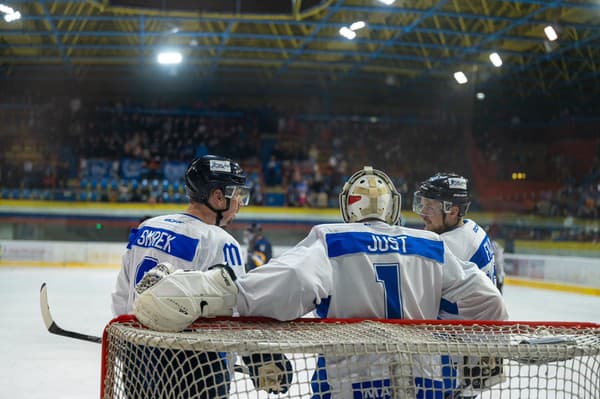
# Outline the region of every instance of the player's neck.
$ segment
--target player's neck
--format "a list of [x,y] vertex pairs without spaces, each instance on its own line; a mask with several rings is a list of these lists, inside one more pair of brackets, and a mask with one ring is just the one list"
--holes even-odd
[[204,223],[214,225],[216,221],[216,215],[214,212],[204,205],[199,203],[190,203],[186,211],[186,213],[190,214],[204,222]]

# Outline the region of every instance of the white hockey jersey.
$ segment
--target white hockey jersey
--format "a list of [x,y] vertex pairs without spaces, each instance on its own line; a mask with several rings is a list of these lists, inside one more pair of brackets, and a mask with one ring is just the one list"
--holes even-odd
[[112,308],[114,316],[132,313],[135,296],[135,286],[141,279],[146,272],[161,262],[169,262],[177,269],[205,271],[212,265],[225,263],[232,267],[238,277],[245,273],[244,261],[239,243],[221,227],[207,224],[191,214],[180,213],[151,218],[143,222],[138,228],[131,231],[127,248],[122,260],[123,265],[117,279],[116,288],[112,295]]
[[469,219],[463,219],[463,225],[453,229],[440,235],[450,249],[459,259],[475,263],[495,284],[496,279],[495,260],[493,246],[486,232],[475,222]]
[[[248,273],[236,280],[240,291],[237,304],[240,315],[265,316],[283,320],[296,319],[315,309],[318,316],[333,318],[368,318],[437,319],[442,296],[456,304],[458,315],[465,319],[484,319],[503,320],[508,318],[507,310],[499,293],[493,284],[474,264],[462,262],[450,252],[439,236],[435,233],[376,222],[371,223],[329,224],[315,226],[304,240],[267,264]],[[335,399],[373,396],[371,392],[360,392],[361,387],[389,384],[389,369],[384,367],[385,359],[352,359],[360,365],[345,376],[339,359],[319,358],[320,365],[326,364],[327,380]],[[433,375],[440,375],[440,371],[423,368],[419,373],[423,379]],[[323,387],[313,383],[313,392]],[[380,398],[388,397],[381,393]]]

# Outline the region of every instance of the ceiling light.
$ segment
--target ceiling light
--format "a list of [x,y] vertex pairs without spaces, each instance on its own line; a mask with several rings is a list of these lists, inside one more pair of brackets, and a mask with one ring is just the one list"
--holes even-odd
[[461,71],[457,71],[459,72],[454,73],[454,77],[456,81],[460,84],[466,84],[468,81],[467,76]]
[[359,21],[352,23],[350,26],[350,30],[355,31],[364,28],[366,25],[367,24],[363,21]]
[[394,3],[396,1],[394,0],[377,0],[380,2],[386,5],[390,5]]
[[21,18],[21,15],[19,11],[16,11],[16,12],[9,14],[5,14],[4,16],[4,20],[7,22],[11,22],[17,20]]
[[5,4],[0,4],[0,12],[1,12],[5,14],[3,17],[6,22],[11,22],[17,20],[21,18],[21,13],[8,6],[4,5]]
[[549,39],[547,40],[554,41],[558,39],[558,36],[556,30],[551,26],[549,25],[544,28],[545,35]]
[[340,35],[350,40],[354,39],[356,37],[356,33],[347,27],[342,27],[339,31]]
[[157,58],[157,62],[160,64],[169,64],[167,65],[180,64],[182,61],[182,54],[179,52],[175,51],[171,51],[169,52],[162,52],[158,54]]
[[503,64],[502,60],[500,56],[497,52],[495,52],[490,54],[489,58],[492,63],[495,67],[499,67]]

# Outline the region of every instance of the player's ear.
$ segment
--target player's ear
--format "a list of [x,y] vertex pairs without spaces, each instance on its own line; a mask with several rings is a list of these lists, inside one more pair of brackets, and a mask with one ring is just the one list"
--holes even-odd
[[459,217],[460,209],[458,206],[452,206],[450,209],[450,210],[449,214],[453,216]]
[[223,201],[225,201],[225,197],[223,191],[217,188],[211,193],[211,197],[213,197],[216,202],[220,203]]

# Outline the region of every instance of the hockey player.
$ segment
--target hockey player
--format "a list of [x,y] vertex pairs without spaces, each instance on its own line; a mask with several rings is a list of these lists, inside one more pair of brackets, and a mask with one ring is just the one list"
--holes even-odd
[[450,249],[457,257],[463,260],[473,262],[495,283],[496,279],[494,253],[492,244],[484,229],[472,220],[464,218],[470,206],[468,179],[453,173],[438,173],[420,184],[419,190],[414,193],[413,206],[413,211],[421,217],[425,223],[425,229],[439,234]]
[[[466,178],[454,173],[437,173],[421,183],[413,198],[413,211],[421,217],[425,223],[424,229],[438,233],[453,253],[461,260],[472,262],[487,275],[490,280],[496,284],[496,271],[494,251],[492,243],[484,229],[472,220],[464,218],[470,206],[469,182]],[[491,366],[491,370],[483,370],[476,358],[458,360],[458,367],[463,369],[463,377],[470,376],[475,378],[467,378],[463,379],[462,398],[470,398],[478,396],[471,388],[475,384],[477,389],[482,389],[481,383],[492,384],[502,381],[502,368],[494,362]],[[440,319],[460,319],[455,303],[443,301],[441,305]],[[478,364],[472,369],[460,364]],[[452,372],[449,378],[455,378],[456,373]],[[483,378],[482,373],[487,375]]]
[[[214,264],[227,264],[236,275],[241,276],[245,271],[241,248],[238,242],[222,228],[233,220],[241,207],[247,205],[249,200],[249,190],[246,184],[246,175],[239,164],[228,158],[209,155],[192,160],[185,173],[186,192],[189,198],[189,205],[184,212],[146,219],[137,228],[132,230],[112,298],[112,309],[115,316],[133,313],[133,304],[137,295],[135,287],[149,270],[153,269],[157,264],[170,264],[170,270],[206,270]],[[205,353],[200,361],[203,365],[192,373],[188,370],[170,370],[160,364],[153,364],[156,374],[163,372],[175,378],[179,375],[187,375],[196,382],[190,384],[175,380],[171,393],[173,398],[194,396],[203,398],[226,397],[229,384],[229,377],[225,358],[216,353]],[[147,381],[144,389],[149,389],[147,397],[161,397],[159,384]],[[172,351],[168,356],[186,357],[184,351]],[[201,374],[211,376],[212,380],[201,379]],[[180,392],[187,385],[191,386],[186,393]]]
[[[316,225],[303,241],[270,262],[240,277],[233,285],[227,275],[216,270],[205,273],[176,272],[165,277],[140,295],[135,303],[135,313],[139,320],[152,329],[172,328],[174,319],[182,329],[198,316],[209,316],[224,307],[232,307],[231,295],[236,295],[237,309],[241,315],[265,316],[283,320],[292,320],[315,310],[318,317],[339,318],[436,319],[442,300],[455,303],[458,317],[480,320],[505,320],[508,316],[502,297],[489,279],[473,264],[462,262],[454,256],[436,233],[396,226],[400,213],[401,198],[387,174],[365,166],[347,181],[340,196],[340,208],[345,223]],[[319,371],[313,379],[312,386],[314,398],[342,398],[365,397],[374,393],[369,387],[390,385],[390,376],[385,357],[364,359],[359,356],[354,359],[359,366],[345,374],[339,359],[321,357],[318,361]],[[415,370],[416,398],[442,399],[451,387],[445,387],[439,372],[424,365],[422,370]],[[167,304],[174,300],[187,311],[181,312]],[[382,389],[378,398],[391,398],[390,393]],[[201,311],[197,305],[200,300],[208,304]],[[282,378],[279,383],[286,384],[289,378]]]
[[244,240],[248,245],[246,267],[246,271],[249,271],[257,267],[259,267],[271,260],[272,256],[272,245],[271,243],[264,234],[261,225],[257,223],[252,223],[250,227],[244,232]]

